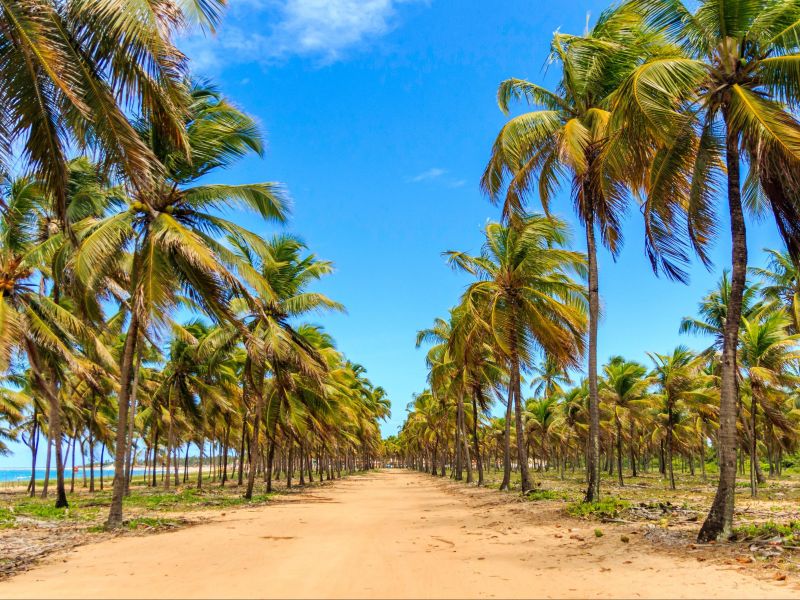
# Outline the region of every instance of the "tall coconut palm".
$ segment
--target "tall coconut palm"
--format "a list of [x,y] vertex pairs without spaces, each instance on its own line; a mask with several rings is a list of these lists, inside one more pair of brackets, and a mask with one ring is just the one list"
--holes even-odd
[[[144,120],[137,125],[138,133],[156,155],[160,163],[153,175],[158,177],[154,193],[133,197],[124,210],[97,221],[87,230],[75,257],[75,273],[90,286],[114,264],[122,250],[129,249],[133,255],[127,302],[130,314],[120,366],[119,421],[127,423],[137,345],[141,333],[168,320],[170,312],[185,298],[218,319],[236,322],[228,304],[232,292],[247,293],[239,278],[255,286],[264,286],[262,279],[242,264],[234,276],[236,258],[215,236],[230,235],[249,240],[258,239],[251,232],[215,214],[219,210],[236,204],[253,210],[265,219],[283,221],[286,215],[286,205],[278,187],[271,183],[232,185],[197,183],[200,178],[229,165],[251,152],[261,153],[262,140],[254,121],[225,100],[214,89],[196,86],[192,90],[189,111],[184,122],[184,135],[190,148],[188,157],[181,147],[170,142],[152,122]],[[124,477],[116,477],[107,526],[113,528],[121,526]],[[128,440],[126,427],[118,427],[115,448],[115,473],[123,473]]]
[[565,223],[542,215],[521,216],[513,227],[491,222],[485,229],[485,240],[481,254],[477,256],[451,251],[446,254],[451,265],[476,277],[478,281],[470,284],[460,302],[475,318],[483,321],[491,333],[498,354],[509,367],[508,404],[513,404],[516,417],[517,449],[523,494],[530,489],[522,410],[521,385],[522,370],[531,367],[535,353],[545,351],[564,366],[576,365],[584,350],[585,316],[585,289],[570,276],[585,273],[585,255],[564,248],[567,235]]
[[[698,537],[702,542],[731,536],[736,473],[737,343],[747,267],[746,229],[743,203],[752,207],[765,197],[790,252],[800,259],[800,206],[796,173],[800,162],[800,125],[791,112],[797,104],[800,74],[796,67],[800,45],[800,6],[792,0],[702,0],[687,7],[679,0],[632,0],[627,6],[676,43],[673,50],[642,63],[620,88],[615,109],[632,145],[646,145],[656,139],[656,153],[642,152],[650,169],[643,187],[647,195],[645,215],[649,245],[655,266],[681,278],[680,264],[688,256],[676,234],[684,221],[688,224],[686,238],[704,262],[708,262],[707,247],[716,232],[716,191],[725,185],[731,232],[731,288],[722,351],[720,430],[719,435],[720,478],[716,496]],[[743,196],[740,168],[743,163],[750,169]]]
[[524,99],[538,109],[513,118],[503,127],[494,144],[491,157],[482,179],[482,186],[494,201],[503,200],[503,214],[509,219],[523,206],[526,196],[537,190],[544,210],[548,212],[557,188],[565,182],[570,185],[577,216],[585,228],[588,265],[589,312],[588,377],[590,396],[590,443],[588,448],[589,472],[586,501],[599,500],[599,424],[597,362],[597,331],[599,315],[599,293],[596,232],[614,257],[619,251],[622,239],[621,220],[626,206],[623,182],[615,173],[606,157],[610,131],[612,97],[618,87],[645,57],[653,53],[657,46],[655,37],[644,31],[637,17],[629,12],[610,10],[601,14],[593,28],[581,37],[555,33],[551,46],[551,61],[561,64],[560,79],[556,92],[552,92],[530,82],[518,79],[510,79],[502,83],[498,92],[498,104],[507,114],[512,100]]
[[3,194],[7,207],[0,221],[0,365],[7,366],[14,351],[24,352],[30,366],[32,388],[48,400],[48,433],[54,447],[57,476],[57,507],[68,506],[64,487],[61,442],[61,415],[59,389],[67,368],[89,381],[94,381],[98,369],[80,351],[91,349],[108,369],[113,370],[113,358],[97,339],[90,327],[64,305],[69,299],[55,285],[46,293],[45,283],[52,274],[51,263],[43,257],[52,255],[41,248],[48,245],[51,229],[42,217],[54,206],[52,198],[46,194],[40,182],[33,178],[25,177],[9,182]]

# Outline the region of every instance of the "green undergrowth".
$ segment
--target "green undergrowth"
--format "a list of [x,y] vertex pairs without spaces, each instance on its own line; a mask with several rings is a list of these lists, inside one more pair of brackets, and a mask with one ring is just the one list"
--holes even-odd
[[608,497],[599,501],[590,503],[578,502],[569,504],[567,508],[567,513],[575,517],[586,518],[617,518],[621,512],[629,507],[630,503],[619,498],[613,497]]
[[741,526],[734,530],[735,539],[744,541],[770,537],[780,536],[784,542],[789,542],[800,541],[800,521],[793,521],[786,523],[778,523],[771,521],[763,523],[753,523]]
[[569,500],[569,495],[562,491],[538,489],[531,490],[524,496],[526,500],[536,502],[536,501],[557,500]]
[[[166,522],[159,514],[212,509],[221,509],[243,506],[264,504],[272,500],[276,493],[255,494],[251,500],[244,499],[241,488],[208,489],[182,488],[172,491],[160,489],[134,487],[124,501],[125,511],[132,514],[133,519],[154,519]],[[85,492],[68,495],[69,508],[54,508],[54,497],[45,498],[21,496],[5,497],[0,500],[0,529],[12,528],[32,521],[55,522],[78,526],[91,525],[89,531],[102,530],[101,522],[110,505],[111,497],[110,491],[91,493]]]

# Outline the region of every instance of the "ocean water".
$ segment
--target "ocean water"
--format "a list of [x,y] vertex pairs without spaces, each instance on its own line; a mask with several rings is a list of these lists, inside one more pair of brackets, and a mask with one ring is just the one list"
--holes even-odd
[[[0,469],[0,483],[12,482],[27,483],[31,475],[31,469],[12,469]],[[103,468],[103,477],[110,479],[113,475],[114,470],[113,466],[108,466]],[[45,480],[46,469],[36,469],[36,480]],[[82,480],[83,474],[83,470],[79,467],[75,475],[76,480]],[[69,481],[72,475],[71,470],[67,469],[65,472],[65,478]],[[55,481],[56,473],[55,469],[51,469],[50,474],[51,481]],[[133,469],[134,476],[143,474],[143,469]],[[100,478],[100,471],[99,467],[95,466],[95,478]],[[89,478],[89,470],[87,466],[86,474]]]

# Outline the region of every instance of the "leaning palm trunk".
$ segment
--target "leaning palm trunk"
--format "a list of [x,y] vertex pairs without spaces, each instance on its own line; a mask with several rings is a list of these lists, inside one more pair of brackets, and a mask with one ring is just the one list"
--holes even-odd
[[726,140],[726,158],[728,197],[732,242],[732,270],[730,294],[723,334],[723,346],[721,372],[721,390],[719,419],[718,450],[720,475],[717,491],[711,508],[698,536],[698,541],[705,542],[729,538],[732,532],[735,491],[736,469],[738,384],[737,377],[737,348],[747,264],[746,230],[741,201],[740,184],[738,138],[730,128],[727,113],[725,119],[727,127]]
[[137,404],[137,396],[139,376],[142,360],[142,349],[143,345],[139,344],[137,349],[136,364],[134,371],[131,392],[131,407],[128,418],[128,429],[127,438],[128,442],[125,448],[125,494],[129,496],[133,459],[132,452],[134,435],[135,419]]
[[57,393],[50,386],[47,393],[50,404],[50,432],[53,442],[53,447],[56,463],[56,508],[61,508],[69,506],[66,495],[64,475],[64,463],[62,451],[62,438],[60,408]]
[[[130,382],[132,375],[134,359],[139,330],[139,316],[137,310],[133,310],[124,345],[120,371],[120,389],[118,395],[118,423],[127,423],[130,398]],[[125,476],[116,476],[114,480],[111,504],[108,518],[106,524],[109,529],[119,528],[122,524],[122,504],[125,493]],[[115,451],[115,475],[120,475],[124,473],[127,442],[127,430],[125,426],[117,427]]]
[[47,496],[50,468],[50,446],[51,444],[56,461],[57,491],[56,508],[68,507],[64,479],[64,467],[62,451],[62,444],[61,409],[57,390],[51,374],[51,378],[46,378],[40,361],[39,355],[34,345],[28,341],[27,346],[27,352],[35,380],[36,386],[45,396],[48,400],[49,405],[48,416],[48,454],[47,458],[45,482],[42,493],[42,498]]

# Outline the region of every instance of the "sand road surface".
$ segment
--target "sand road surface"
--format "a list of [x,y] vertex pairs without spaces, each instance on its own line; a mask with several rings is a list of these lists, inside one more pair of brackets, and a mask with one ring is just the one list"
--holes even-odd
[[541,513],[534,504],[504,502],[495,491],[474,490],[407,471],[385,471],[347,479],[270,506],[208,514],[208,523],[174,532],[141,537],[122,537],[78,548],[66,554],[54,555],[37,567],[0,584],[0,598],[151,598],[265,597],[270,598],[401,598],[534,597],[717,598],[800,597],[795,584],[757,580],[730,567],[662,553],[644,539],[622,543],[616,535],[593,537],[594,523],[563,520],[556,511]]

